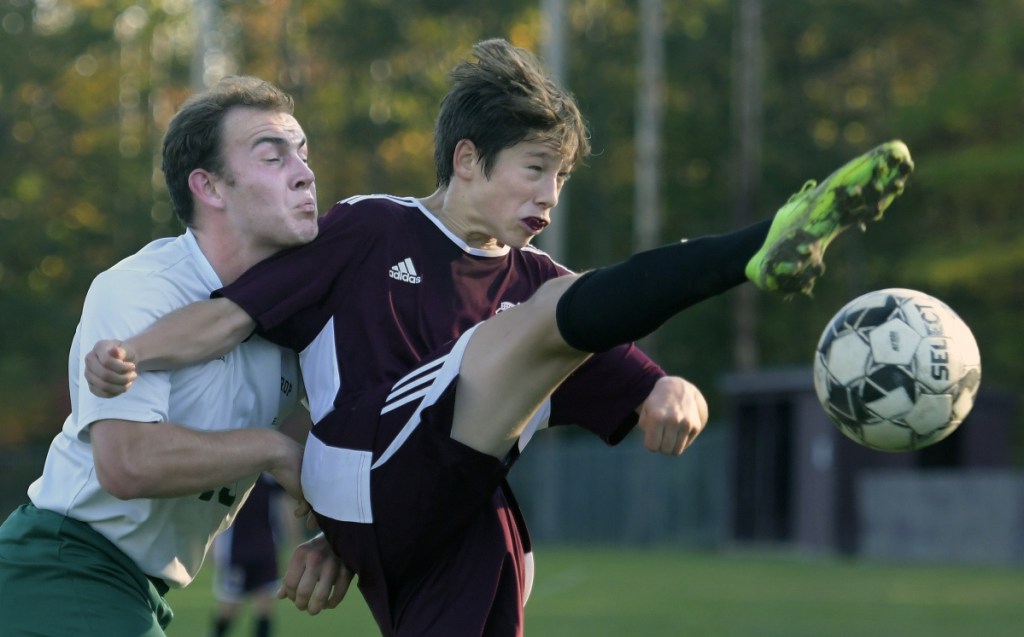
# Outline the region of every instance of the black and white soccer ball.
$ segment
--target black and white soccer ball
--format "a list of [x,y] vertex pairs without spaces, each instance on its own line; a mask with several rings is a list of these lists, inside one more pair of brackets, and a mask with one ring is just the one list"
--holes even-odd
[[929,295],[910,289],[892,288],[870,292],[851,301],[836,314],[820,338],[814,362],[814,383],[817,396],[830,418],[846,436],[865,446],[881,451],[908,451],[931,445],[945,438],[959,426],[973,406],[981,380],[980,354],[974,336],[964,321],[945,303]]

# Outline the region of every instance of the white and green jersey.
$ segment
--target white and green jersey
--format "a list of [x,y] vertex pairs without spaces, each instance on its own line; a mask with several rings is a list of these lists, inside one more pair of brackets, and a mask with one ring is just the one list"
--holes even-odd
[[69,357],[69,376],[72,411],[50,446],[42,476],[29,487],[29,496],[35,505],[85,522],[120,548],[148,575],[160,578],[173,587],[187,585],[195,576],[215,535],[228,526],[258,476],[254,476],[201,494],[175,498],[119,500],[102,489],[97,479],[90,442],[90,424],[103,419],[121,419],[140,423],[169,422],[203,431],[275,426],[295,408],[301,391],[296,355],[254,336],[224,357],[171,372],[142,373],[127,393],[109,400],[92,395],[85,380],[83,358],[99,339],[126,338],[143,330],[166,313],[207,297],[222,284],[190,232],[177,237],[157,240],[98,276],[89,289]]

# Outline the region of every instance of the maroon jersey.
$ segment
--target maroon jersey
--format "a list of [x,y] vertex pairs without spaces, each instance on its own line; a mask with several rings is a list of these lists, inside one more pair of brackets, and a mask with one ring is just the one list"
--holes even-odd
[[[298,351],[314,424],[303,466],[303,488],[336,552],[359,574],[359,587],[386,636],[418,633],[520,635],[526,575],[524,555],[530,548],[525,526],[503,475],[529,437],[525,433],[506,464],[451,442],[448,435],[456,381],[448,371],[458,337],[478,323],[529,298],[546,280],[569,273],[536,248],[479,250],[466,245],[414,199],[368,195],[340,202],[321,218],[319,237],[308,245],[283,252],[257,265],[219,293],[237,303],[254,318],[263,337]],[[546,424],[577,424],[614,445],[636,424],[636,410],[663,372],[634,346],[627,344],[592,357],[557,389],[551,399]]]
[[[415,199],[378,195],[354,197],[336,204],[320,221],[319,237],[308,245],[282,252],[257,265],[219,293],[240,305],[257,323],[259,332],[270,341],[298,350],[314,423],[330,412],[343,396],[397,380],[433,352],[479,322],[529,298],[544,281],[570,272],[540,250],[503,248],[487,250],[473,248],[451,233]],[[611,443],[619,441],[634,423],[633,412],[663,372],[634,346],[623,346],[592,358],[553,396],[551,424],[579,424]]]

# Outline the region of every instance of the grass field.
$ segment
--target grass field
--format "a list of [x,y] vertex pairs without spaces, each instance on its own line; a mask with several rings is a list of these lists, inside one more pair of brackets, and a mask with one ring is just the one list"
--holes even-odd
[[[697,553],[661,549],[577,548],[542,546],[537,549],[537,579],[526,613],[526,633],[531,637],[671,636],[732,637],[1018,637],[1024,633],[1024,568],[899,565],[757,553]],[[310,618],[285,603],[279,604],[275,637],[360,636],[380,635],[355,589],[339,608]],[[206,567],[191,587],[167,596],[177,615],[168,637],[204,637],[213,606],[210,589],[211,570]],[[231,632],[235,637],[247,637],[252,633],[247,618]]]

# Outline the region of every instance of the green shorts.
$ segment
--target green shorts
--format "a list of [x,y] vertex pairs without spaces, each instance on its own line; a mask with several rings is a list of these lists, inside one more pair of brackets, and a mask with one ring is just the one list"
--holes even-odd
[[171,621],[173,613],[156,587],[126,555],[88,525],[53,512],[39,509],[30,504],[17,508],[0,527],[0,626],[5,637],[38,636],[101,635],[105,637],[165,637],[164,629]]

